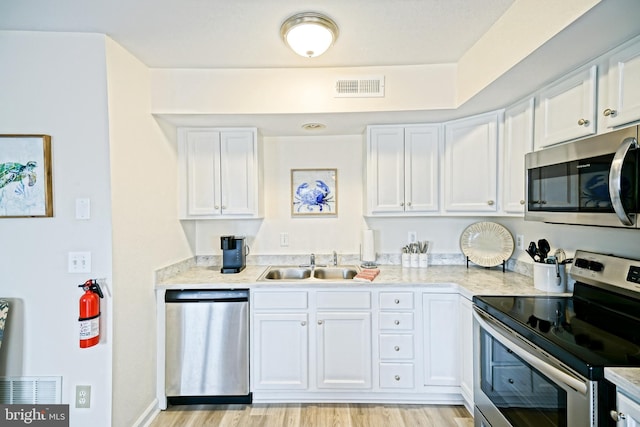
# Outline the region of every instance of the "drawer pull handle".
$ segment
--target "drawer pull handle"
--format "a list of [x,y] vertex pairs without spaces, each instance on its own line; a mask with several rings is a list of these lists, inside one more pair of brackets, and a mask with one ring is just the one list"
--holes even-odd
[[396,381],[399,381],[400,380],[400,376],[399,375],[395,375],[395,377],[394,377]]
[[399,325],[400,323],[400,321],[399,320],[395,320],[394,323],[395,325]]
[[395,304],[399,304],[400,302],[400,300],[399,299],[395,299],[394,302]]
[[394,349],[396,352],[399,351],[400,351],[400,347],[399,346],[395,346]]

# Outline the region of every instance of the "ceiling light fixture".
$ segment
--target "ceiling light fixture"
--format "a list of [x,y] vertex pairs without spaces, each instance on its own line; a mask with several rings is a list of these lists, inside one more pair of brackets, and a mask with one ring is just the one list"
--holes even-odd
[[281,35],[286,44],[297,54],[306,57],[316,57],[322,54],[334,43],[337,38],[339,33],[338,28],[334,21],[324,15],[314,12],[304,12],[292,16],[285,20],[281,27]]

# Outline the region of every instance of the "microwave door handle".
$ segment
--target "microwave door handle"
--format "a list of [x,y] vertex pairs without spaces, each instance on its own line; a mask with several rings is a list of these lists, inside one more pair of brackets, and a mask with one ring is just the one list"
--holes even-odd
[[[537,356],[522,348],[513,338],[508,336],[512,334],[504,329],[504,327],[491,318],[474,306],[473,317],[485,331],[489,332],[492,337],[540,372],[560,383],[564,384],[582,394],[587,394],[587,386],[585,381],[568,372],[566,372],[542,360]],[[530,342],[531,349],[536,348]]]
[[638,149],[638,143],[636,138],[628,137],[621,143],[614,156],[609,174],[609,191],[612,205],[616,214],[623,225],[629,226],[633,225],[633,221],[630,216],[625,210],[621,198],[622,176],[622,168],[625,157],[630,149]]

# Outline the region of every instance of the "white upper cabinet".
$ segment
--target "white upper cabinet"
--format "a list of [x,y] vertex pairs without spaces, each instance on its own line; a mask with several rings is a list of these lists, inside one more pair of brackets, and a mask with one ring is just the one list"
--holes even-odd
[[261,215],[261,203],[259,146],[256,129],[180,128],[178,132],[180,195],[181,204],[180,215],[182,219],[235,218],[255,218]]
[[541,91],[538,96],[538,105],[536,115],[536,150],[553,144],[567,141],[596,133],[596,103],[597,81],[597,67],[594,65],[589,68],[572,75]]
[[369,126],[367,144],[366,209],[367,215],[416,215],[438,211],[438,184],[440,132],[440,125],[425,125],[421,126]]
[[601,107],[600,113],[604,116],[604,122],[607,128],[611,128],[627,124],[635,121],[640,120],[640,41],[636,40],[632,44],[625,47],[611,56],[609,60],[609,68],[607,77],[608,83],[608,95]]
[[444,173],[444,210],[450,213],[463,212],[497,212],[497,180],[498,126],[500,113],[494,112],[451,122],[445,124]]
[[504,166],[503,185],[503,209],[506,213],[523,214],[525,206],[525,167],[524,158],[525,154],[533,150],[534,126],[533,116],[534,112],[534,99],[532,98],[506,109],[504,123],[504,153],[503,162]]

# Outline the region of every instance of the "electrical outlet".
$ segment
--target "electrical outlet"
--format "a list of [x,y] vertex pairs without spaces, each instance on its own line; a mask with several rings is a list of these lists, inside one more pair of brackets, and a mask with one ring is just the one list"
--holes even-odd
[[520,250],[524,250],[524,236],[522,235],[516,235],[516,248]]
[[415,231],[409,231],[408,234],[408,243],[416,243],[417,241],[417,232]]
[[75,402],[76,400],[75,408],[90,408],[91,394],[91,385],[76,385],[76,397]]

